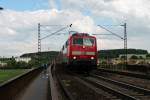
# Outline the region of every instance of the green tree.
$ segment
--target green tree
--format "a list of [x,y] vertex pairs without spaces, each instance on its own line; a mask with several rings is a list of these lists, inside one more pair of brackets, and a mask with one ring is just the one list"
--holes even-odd
[[9,59],[8,63],[7,61],[7,66],[8,68],[12,68],[15,67],[17,62],[16,61],[13,56],[10,61]]
[[39,65],[38,59],[33,59],[28,62],[28,67],[38,67]]
[[135,55],[133,55],[129,58],[132,59],[137,59],[139,58]]
[[121,56],[121,59],[124,59],[125,57],[126,56]]
[[16,65],[13,67],[18,68],[27,68],[28,63],[27,65],[27,63],[23,61],[16,62]]
[[150,54],[148,54],[147,53],[146,58],[150,58]]
[[143,57],[141,56],[138,57],[141,59],[143,59]]

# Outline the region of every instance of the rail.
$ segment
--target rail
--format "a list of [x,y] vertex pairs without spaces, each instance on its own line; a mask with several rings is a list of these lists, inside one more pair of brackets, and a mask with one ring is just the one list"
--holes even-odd
[[144,79],[150,79],[150,75],[138,73],[126,71],[113,70],[102,68],[97,69],[101,72],[102,71],[112,73],[121,74],[119,75],[124,75],[128,76],[133,77]]
[[105,85],[100,83],[97,81],[90,79],[86,78],[82,78],[83,80],[89,83],[90,83],[95,86],[104,90],[105,91],[106,91],[118,97],[123,100],[136,100],[138,99],[125,93],[123,93],[112,88],[113,87],[107,86]]
[[60,78],[58,74],[56,76],[61,89],[67,98],[69,100],[76,100],[74,98],[68,90],[67,90],[65,85]]
[[49,74],[50,87],[51,91],[51,99],[54,100],[59,100],[59,94],[56,88],[56,87],[53,77],[53,71],[52,73],[54,66],[55,65],[50,65],[49,70],[50,71]]
[[93,75],[92,73],[92,76],[103,80],[109,82],[113,83],[114,84],[119,85],[123,87],[125,87],[129,89],[131,89],[135,91],[139,91],[138,92],[146,95],[150,95],[150,90],[148,89],[147,89],[140,87],[129,84],[121,82],[107,78],[97,75]]

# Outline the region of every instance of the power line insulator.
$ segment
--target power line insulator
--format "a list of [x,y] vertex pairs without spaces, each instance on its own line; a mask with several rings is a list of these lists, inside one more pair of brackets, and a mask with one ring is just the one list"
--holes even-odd
[[3,10],[5,8],[0,7],[0,10]]
[[70,28],[72,25],[73,24],[70,24]]

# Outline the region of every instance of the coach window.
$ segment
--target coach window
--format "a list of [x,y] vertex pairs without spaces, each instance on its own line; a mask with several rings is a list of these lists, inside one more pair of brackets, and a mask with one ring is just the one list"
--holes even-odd
[[67,39],[65,46],[67,47],[68,45],[68,41]]

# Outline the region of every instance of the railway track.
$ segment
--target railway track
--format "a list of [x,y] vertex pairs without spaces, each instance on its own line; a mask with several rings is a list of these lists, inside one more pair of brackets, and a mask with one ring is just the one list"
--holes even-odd
[[99,68],[98,71],[101,72],[107,72],[117,74],[124,75],[128,76],[133,77],[144,79],[150,79],[150,75],[148,74],[139,73],[135,72],[123,71],[113,70],[101,68]]
[[58,99],[61,100],[110,100],[110,95],[112,98],[112,95],[107,94],[109,93],[103,93],[106,91],[101,91],[100,89],[96,88],[88,83],[84,81],[76,75],[74,75],[71,73],[65,72],[67,71],[58,72],[58,70],[55,72],[58,74],[56,74],[58,85],[57,83],[57,87],[59,84],[60,89],[59,87],[59,93],[61,90],[61,95],[62,93],[64,97],[65,95],[65,99]]
[[148,79],[144,79],[131,76],[118,74],[114,73],[104,72],[92,72],[92,73],[100,76],[107,77],[114,80],[126,83],[136,86],[148,89],[150,89],[150,85],[148,84],[150,84],[150,80]]
[[[129,84],[122,82],[114,80],[101,76],[93,74],[89,74],[91,75],[86,77],[84,75],[74,74],[66,74],[67,72],[57,72],[55,73],[60,73],[56,75],[60,88],[62,91],[65,97],[66,98],[62,100],[149,100],[150,98],[150,90],[140,87]],[[89,96],[84,96],[86,95],[84,94],[89,95],[93,94],[92,95],[91,97]]]
[[102,88],[107,91],[108,91],[113,94],[114,94],[118,97],[124,100],[149,100],[150,98],[150,90],[135,86],[125,83],[109,79],[101,76],[95,75],[91,75],[91,77],[88,77],[84,79],[84,80],[89,82],[100,88]]
[[[63,69],[59,70],[61,69],[55,67],[57,66],[53,64],[54,65],[51,65],[49,69],[50,73],[49,71],[50,77],[49,81],[50,80],[51,95],[51,100],[75,100],[68,90],[66,89],[66,85],[65,84],[62,80],[60,76],[62,76],[63,76],[61,73],[61,75],[60,74],[62,70]],[[59,67],[58,64],[57,67]]]
[[[119,100],[117,99],[122,100],[149,100],[150,98],[150,90],[148,89],[147,89],[140,87],[125,83],[118,81],[103,77],[104,76],[93,75],[87,76],[89,77],[84,77],[80,75],[75,75],[76,79],[80,81],[83,85],[84,84],[90,88],[94,90],[96,91],[94,92],[101,93],[103,92],[99,92],[101,91],[105,91],[103,93],[105,94],[109,95],[111,97],[106,99],[108,99]],[[106,95],[104,96],[108,97]]]
[[91,77],[87,77],[89,78],[83,78],[85,79],[82,78],[84,81],[90,84],[96,88],[101,89],[106,92],[110,95],[111,95],[110,99],[109,100],[113,99],[114,100],[136,100],[138,99],[133,96],[128,95],[127,93],[121,93],[123,92],[119,91],[118,90],[113,88],[112,84],[107,85],[109,84],[107,83],[106,85],[106,82],[103,82]]
[[[98,95],[102,95],[102,97],[100,98],[95,99],[98,100],[137,100],[139,99],[126,93],[122,93],[122,92],[117,90],[113,88],[107,84],[105,84],[106,82],[104,84],[104,81],[101,81],[96,78],[93,77],[95,76],[90,77],[92,76],[88,77],[85,77],[81,75],[75,74],[73,74],[74,79],[78,81],[80,84],[84,84],[84,85],[92,90]],[[84,99],[87,100],[93,100],[91,99]],[[69,95],[73,95],[71,94],[70,94],[69,90],[68,93],[69,91]],[[63,87],[65,88],[65,84]],[[76,98],[75,100],[77,100]],[[78,100],[80,100],[79,98]]]
[[73,96],[72,96],[70,92],[66,87],[65,81],[64,83],[62,80],[58,77],[60,76],[57,76],[58,82],[60,86],[60,87],[64,94],[67,99],[68,100],[75,100]]

